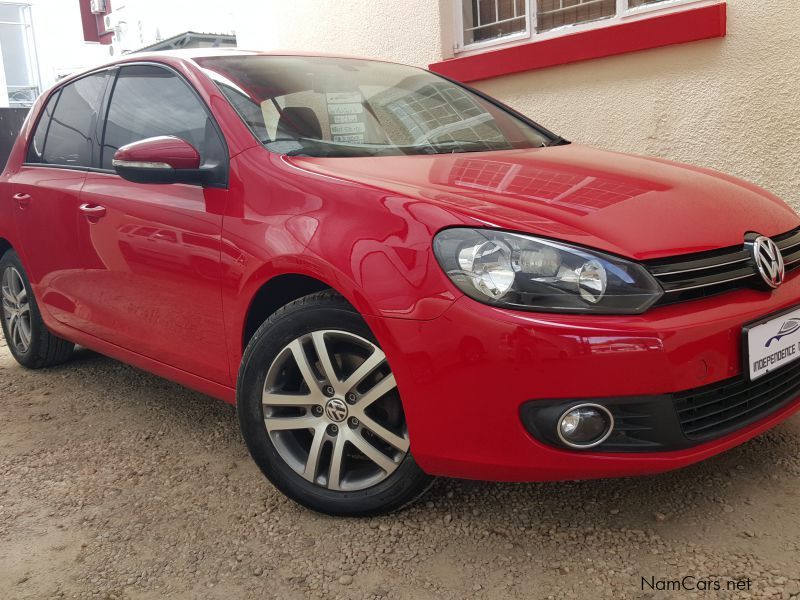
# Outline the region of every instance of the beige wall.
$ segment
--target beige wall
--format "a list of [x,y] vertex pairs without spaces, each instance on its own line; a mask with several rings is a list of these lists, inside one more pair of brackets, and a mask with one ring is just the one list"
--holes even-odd
[[[622,151],[659,156],[714,168],[754,181],[800,207],[800,0],[729,0],[728,37],[646,51],[481,81],[472,84],[510,104],[549,128],[574,141]],[[301,49],[378,57],[423,66],[440,59],[451,46],[452,0],[296,0],[286,3],[233,0],[248,7],[238,11],[237,33],[242,47]]]
[[[291,0],[287,2],[277,2],[273,0],[232,0],[235,10],[237,40],[239,47],[251,49],[290,49],[373,57],[426,67],[442,58],[442,11],[439,0]],[[442,4],[449,4],[450,0],[442,0]]]

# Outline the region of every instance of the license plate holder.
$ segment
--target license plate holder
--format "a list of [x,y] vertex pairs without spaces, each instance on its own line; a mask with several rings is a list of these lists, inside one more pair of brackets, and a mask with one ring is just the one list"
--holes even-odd
[[742,329],[744,366],[744,371],[751,382],[788,364],[800,359],[800,306],[795,306],[787,310],[767,316],[746,325]]

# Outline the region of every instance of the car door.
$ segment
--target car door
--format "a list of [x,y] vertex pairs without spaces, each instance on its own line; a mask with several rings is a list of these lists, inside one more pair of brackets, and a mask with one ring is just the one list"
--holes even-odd
[[75,226],[78,217],[79,195],[89,167],[99,152],[99,144],[95,134],[98,115],[108,78],[105,70],[78,79],[52,92],[40,116],[27,150],[24,164],[8,178],[16,204],[13,212],[21,243],[20,251],[40,307],[57,320],[73,326],[77,323],[76,286],[84,266],[76,247]]
[[141,184],[124,180],[113,171],[112,161],[115,151],[123,145],[151,137],[166,135],[178,136],[196,147],[203,161],[228,161],[224,141],[208,110],[195,91],[179,74],[159,65],[139,64],[120,67],[111,91],[106,114],[99,166],[87,175],[80,195],[83,217],[78,221],[77,244],[84,263],[92,266],[80,273],[81,293],[77,294],[78,313],[83,320],[78,326],[86,332],[140,354],[219,383],[231,384],[225,351],[221,296],[220,256],[222,217],[227,191],[223,189],[182,184]]

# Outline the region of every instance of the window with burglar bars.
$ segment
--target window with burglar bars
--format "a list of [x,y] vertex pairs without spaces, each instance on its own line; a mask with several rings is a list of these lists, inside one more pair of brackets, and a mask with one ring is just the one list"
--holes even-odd
[[462,30],[461,42],[457,47],[466,47],[504,42],[533,36],[567,26],[584,24],[622,16],[633,9],[644,9],[653,5],[662,4],[671,6],[691,2],[697,0],[455,0],[461,2]]
[[616,15],[616,0],[537,0],[537,31],[545,31],[563,26],[592,21]]
[[492,39],[508,36],[513,34],[527,31],[527,6],[528,0],[464,0],[464,44],[470,44]]

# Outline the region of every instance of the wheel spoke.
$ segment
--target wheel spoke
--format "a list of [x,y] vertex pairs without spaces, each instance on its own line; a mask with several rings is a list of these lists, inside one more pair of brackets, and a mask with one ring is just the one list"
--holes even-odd
[[371,355],[343,382],[342,386],[345,392],[349,392],[385,361],[385,356],[383,352],[376,347]]
[[307,480],[313,482],[316,480],[321,452],[326,436],[326,427],[323,423],[316,427],[313,440],[310,447],[308,456],[305,467],[304,476]]
[[4,284],[2,287],[2,298],[3,302],[12,305],[16,304],[17,299],[15,294],[13,294],[8,284]]
[[28,293],[21,277],[16,269],[12,267],[7,267],[2,276],[2,283],[0,295],[8,333],[10,338],[9,342],[19,351],[25,352],[29,349],[32,338],[30,310],[28,299]]
[[320,418],[310,415],[305,415],[296,417],[269,417],[265,418],[265,423],[268,431],[278,431],[291,430],[310,429],[315,428],[320,422]]
[[409,448],[409,441],[404,437],[398,435],[390,431],[372,419],[372,418],[362,414],[360,417],[360,422],[364,427],[395,448],[403,452],[407,452]]
[[12,270],[9,277],[9,281],[11,292],[14,296],[18,303],[19,301],[19,297],[25,290],[24,286],[21,279],[14,269]]
[[23,350],[27,350],[30,345],[31,339],[31,334],[29,324],[25,320],[20,318],[18,321],[18,328],[19,336],[23,346]]
[[341,489],[342,464],[344,459],[344,447],[346,439],[344,431],[340,430],[339,436],[337,435],[332,452],[327,487],[332,490],[337,490]]
[[21,322],[18,317],[14,317],[9,325],[11,332],[11,337],[13,342],[17,349],[23,352],[27,350],[27,346],[23,338],[21,328]]
[[321,396],[320,384],[313,372],[307,356],[300,340],[293,341],[289,346],[296,363],[305,382],[312,396]]
[[283,394],[274,392],[264,391],[262,399],[262,403],[266,406],[292,406],[299,407],[317,404],[319,398],[314,394]]
[[324,375],[328,382],[334,389],[337,394],[343,393],[343,387],[336,374],[324,339],[324,332],[318,331],[311,334],[314,346],[318,356]]
[[381,380],[372,388],[364,394],[358,402],[357,406],[362,412],[370,405],[395,388],[396,388],[396,382],[393,374],[390,374]]
[[372,445],[355,431],[350,436],[350,442],[368,458],[376,464],[383,470],[388,473],[392,472],[396,466],[394,461]]

